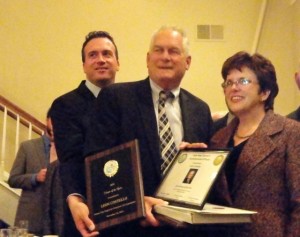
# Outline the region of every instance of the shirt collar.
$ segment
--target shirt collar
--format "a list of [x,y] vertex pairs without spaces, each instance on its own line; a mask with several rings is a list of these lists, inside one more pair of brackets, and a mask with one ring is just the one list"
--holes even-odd
[[[153,99],[156,103],[159,99],[159,95],[160,91],[164,90],[153,81],[152,81],[150,77],[150,85],[152,92]],[[180,91],[180,87],[178,87],[176,88],[171,90],[172,94],[173,92],[174,98],[174,99],[178,99]]]
[[96,98],[97,98],[98,94],[99,95],[101,88],[93,84],[88,80],[86,80],[85,84],[87,88],[91,91]]

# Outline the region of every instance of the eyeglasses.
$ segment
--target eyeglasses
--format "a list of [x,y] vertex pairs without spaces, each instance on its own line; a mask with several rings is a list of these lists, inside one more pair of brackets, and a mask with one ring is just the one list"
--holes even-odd
[[229,86],[232,87],[234,85],[238,86],[239,85],[244,86],[249,84],[252,83],[252,80],[251,80],[247,78],[241,78],[235,81],[233,81],[229,80],[222,83],[221,86],[225,89],[229,87]]

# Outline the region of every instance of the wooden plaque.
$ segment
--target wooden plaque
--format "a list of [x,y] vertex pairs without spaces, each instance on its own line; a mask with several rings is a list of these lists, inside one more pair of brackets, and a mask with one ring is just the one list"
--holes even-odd
[[85,162],[86,177],[87,197],[87,202],[90,212],[90,218],[94,221],[97,230],[103,229],[126,222],[140,218],[145,217],[144,196],[143,185],[140,161],[138,143],[137,139],[129,142],[90,156],[86,157]]

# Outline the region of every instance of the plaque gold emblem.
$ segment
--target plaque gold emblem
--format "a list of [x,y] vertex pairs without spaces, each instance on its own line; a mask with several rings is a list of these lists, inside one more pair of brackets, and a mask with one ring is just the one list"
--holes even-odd
[[115,160],[110,160],[105,163],[104,168],[103,170],[105,175],[110,178],[112,177],[118,172],[119,166],[118,162]]
[[216,166],[220,165],[223,161],[224,160],[224,156],[222,155],[218,155],[214,160],[213,164]]
[[179,156],[177,161],[179,162],[177,163],[181,163],[185,161],[187,157],[187,154],[180,154],[180,156]]

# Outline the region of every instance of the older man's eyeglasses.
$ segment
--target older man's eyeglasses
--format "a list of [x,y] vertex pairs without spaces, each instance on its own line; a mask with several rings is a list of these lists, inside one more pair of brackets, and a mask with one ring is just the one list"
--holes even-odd
[[241,78],[235,81],[228,80],[222,83],[221,86],[225,89],[229,87],[232,87],[233,85],[240,86],[238,85],[244,86],[249,84],[252,83],[252,80],[251,80],[247,78]]

